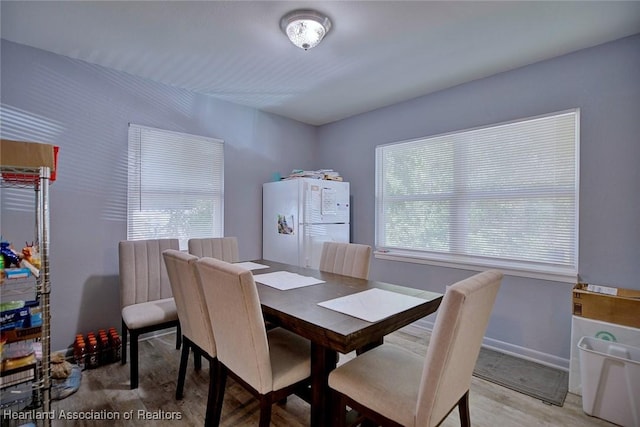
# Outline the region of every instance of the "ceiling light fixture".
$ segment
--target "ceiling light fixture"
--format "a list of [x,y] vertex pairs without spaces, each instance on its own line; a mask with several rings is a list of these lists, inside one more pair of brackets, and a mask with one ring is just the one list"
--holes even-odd
[[314,10],[306,9],[291,11],[283,17],[280,22],[280,27],[294,45],[306,51],[318,45],[329,31],[332,24],[328,17]]

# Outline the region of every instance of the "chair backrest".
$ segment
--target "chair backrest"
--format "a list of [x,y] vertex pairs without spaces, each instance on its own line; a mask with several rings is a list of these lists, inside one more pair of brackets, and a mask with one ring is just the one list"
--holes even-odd
[[219,238],[193,238],[188,240],[188,249],[189,253],[198,257],[210,257],[229,262],[239,262],[239,251],[237,239],[236,237],[221,237]]
[[196,264],[213,327],[218,352],[217,357],[224,365],[260,393],[265,394],[273,390],[273,381],[267,336],[256,285],[251,272],[241,267],[213,258],[205,257],[199,259]]
[[351,243],[331,242],[324,242],[320,261],[319,270],[332,273],[364,279],[368,279],[370,262],[371,247],[367,245]]
[[416,425],[425,426],[437,425],[449,412],[469,389],[473,372],[503,274],[496,270],[490,270],[478,274],[447,287],[444,297],[438,312],[432,334],[430,338],[423,370],[416,411]]
[[216,356],[216,346],[213,331],[202,288],[194,265],[199,257],[177,250],[169,249],[164,251],[163,255],[177,310],[182,334],[211,356]]
[[149,239],[151,240],[119,241],[119,275],[121,308],[134,304],[163,299],[172,297],[172,291],[162,255],[163,251],[167,249],[179,249],[179,239]]

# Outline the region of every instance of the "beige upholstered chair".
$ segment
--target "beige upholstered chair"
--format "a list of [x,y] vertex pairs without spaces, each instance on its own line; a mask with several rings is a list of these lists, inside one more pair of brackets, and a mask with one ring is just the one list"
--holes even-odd
[[238,266],[216,259],[207,257],[199,259],[196,263],[216,339],[218,364],[216,395],[216,412],[214,425],[218,425],[221,414],[226,378],[229,374],[260,400],[260,426],[269,427],[272,404],[299,390],[302,394],[309,383],[310,371],[310,341],[281,328],[266,331],[256,286],[251,272]]
[[130,334],[130,386],[132,390],[138,387],[138,339],[139,335],[176,326],[178,330],[175,347],[180,348],[181,336],[177,312],[163,258],[161,253],[167,249],[179,249],[179,243],[177,239],[158,239],[154,240],[119,241],[119,273],[122,326],[122,364],[126,364],[126,357],[127,335]]
[[190,350],[194,351],[196,370],[200,369],[200,355],[209,360],[210,368],[210,375],[209,396],[205,421],[205,425],[210,425],[212,421],[216,370],[216,346],[213,331],[202,288],[195,269],[196,256],[172,249],[167,249],[163,254],[176,305],[182,333],[182,349],[176,393],[176,399],[182,399],[189,354]]
[[[322,271],[363,279],[368,279],[370,263],[371,247],[367,245],[353,243],[333,242],[324,242],[320,261],[319,270]],[[383,343],[383,339],[381,337],[378,341],[371,343],[364,347],[356,349],[356,353],[360,354]]]
[[371,251],[371,247],[367,245],[351,243],[328,242],[324,242],[320,261],[319,270],[332,273],[364,279],[368,279]]
[[448,287],[439,309],[425,358],[402,348],[387,344],[374,349],[355,358],[332,371],[329,376],[329,385],[332,390],[334,426],[345,426],[345,409],[347,405],[379,425],[423,427],[438,425],[455,407],[459,407],[460,418],[462,426],[470,426],[468,397],[472,374],[503,274],[496,270],[489,270],[457,283]]
[[[239,262],[239,249],[237,239],[236,237],[221,237],[219,238],[195,238],[189,239],[188,243],[189,253],[198,257],[209,257],[219,259],[231,263]],[[266,329],[271,329],[277,326],[265,320]],[[196,355],[196,362],[198,359]]]
[[236,237],[222,237],[218,238],[193,238],[188,240],[188,249],[189,253],[198,257],[210,257],[233,263],[239,261],[239,251],[237,239]]

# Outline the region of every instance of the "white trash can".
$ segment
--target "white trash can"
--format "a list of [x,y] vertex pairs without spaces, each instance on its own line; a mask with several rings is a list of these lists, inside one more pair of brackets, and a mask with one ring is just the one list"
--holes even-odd
[[583,336],[577,344],[580,355],[580,372],[582,384],[582,399],[584,413],[627,427],[640,427],[640,348],[591,337]]

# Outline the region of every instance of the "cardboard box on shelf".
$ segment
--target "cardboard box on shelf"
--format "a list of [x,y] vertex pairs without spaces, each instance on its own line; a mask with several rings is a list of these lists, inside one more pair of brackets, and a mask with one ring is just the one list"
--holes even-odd
[[[52,182],[56,179],[57,156],[59,147],[50,144],[2,139],[0,141],[0,165],[5,166],[21,168],[34,168],[44,166],[51,168],[51,174],[50,178]],[[10,174],[6,173],[2,175],[6,179],[21,181],[33,181],[34,177],[24,174]]]
[[640,291],[628,289],[597,286],[589,285],[585,283],[579,283],[574,287],[572,300],[574,315],[596,320],[617,324],[640,328]]
[[35,326],[37,327],[19,328],[13,329],[2,332],[3,339],[6,339],[6,344],[14,342],[27,340],[34,339],[41,337],[42,326]]

